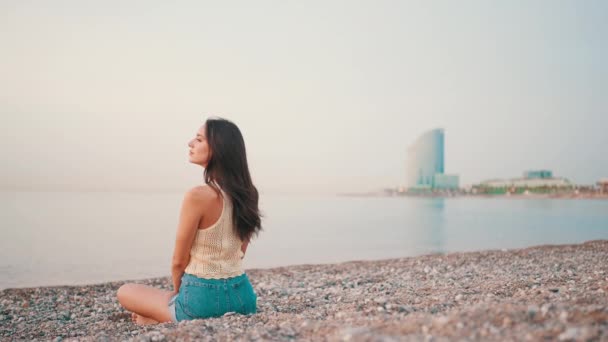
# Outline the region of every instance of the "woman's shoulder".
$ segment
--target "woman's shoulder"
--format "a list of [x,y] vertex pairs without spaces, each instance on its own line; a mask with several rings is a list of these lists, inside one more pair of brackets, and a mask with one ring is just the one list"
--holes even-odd
[[219,195],[211,186],[207,185],[200,185],[192,188],[187,191],[184,198],[188,198],[191,200],[199,202],[207,202],[217,200]]

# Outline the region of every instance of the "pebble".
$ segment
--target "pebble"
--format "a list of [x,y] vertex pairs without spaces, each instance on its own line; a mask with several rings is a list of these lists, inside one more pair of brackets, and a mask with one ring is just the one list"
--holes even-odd
[[[133,324],[128,313],[116,302],[116,291],[124,282],[119,281],[86,286],[64,286],[1,290],[0,298],[0,340],[158,341],[273,340],[283,341],[300,340],[408,341],[429,340],[608,340],[608,298],[601,291],[608,290],[608,240],[597,240],[581,244],[545,246],[499,251],[461,252],[376,261],[357,261],[325,265],[303,265],[246,271],[258,296],[258,313],[248,316],[230,313],[218,318],[152,325],[140,327]],[[169,290],[172,286],[170,277],[139,280],[135,282]]]
[[376,304],[384,305],[387,301],[388,300],[384,297],[379,297],[374,300]]
[[527,314],[530,319],[533,319],[536,315],[539,310],[538,306],[534,305],[529,305],[527,309]]
[[558,336],[558,340],[563,341],[565,341],[574,340],[578,338],[580,334],[580,328],[572,327],[570,327],[565,331]]

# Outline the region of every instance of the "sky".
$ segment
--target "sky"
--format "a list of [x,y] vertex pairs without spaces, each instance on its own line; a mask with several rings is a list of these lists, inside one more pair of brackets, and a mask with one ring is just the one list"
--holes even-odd
[[608,43],[608,3],[604,1],[215,1],[4,1],[0,2],[0,151],[1,155],[0,188],[38,190],[184,190],[202,181],[202,168],[189,163],[187,143],[208,116],[221,116],[236,122],[244,135],[253,180],[262,193],[325,193],[370,191],[405,184],[406,150],[422,133],[438,127],[445,129],[445,172],[459,174],[462,186],[489,179],[519,177],[526,169],[548,169],[577,183],[591,184],[608,175]]

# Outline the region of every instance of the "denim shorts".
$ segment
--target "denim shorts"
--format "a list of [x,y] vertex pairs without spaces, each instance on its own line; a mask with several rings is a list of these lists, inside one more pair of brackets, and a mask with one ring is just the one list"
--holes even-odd
[[237,277],[222,279],[210,279],[200,278],[190,274],[184,273],[178,294],[173,297],[169,303],[169,308],[174,322],[203,318],[219,317],[228,312],[234,312],[242,314],[252,314],[257,312],[257,297],[249,280],[245,273]]

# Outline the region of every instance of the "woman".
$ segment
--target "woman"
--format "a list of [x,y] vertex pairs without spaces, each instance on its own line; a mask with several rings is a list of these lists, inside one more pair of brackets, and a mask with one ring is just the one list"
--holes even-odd
[[132,312],[132,320],[139,325],[221,316],[228,311],[246,314],[255,313],[257,296],[241,266],[250,239],[261,231],[261,217],[258,206],[258,193],[250,177],[243,138],[237,126],[228,120],[217,118],[210,118],[200,127],[195,138],[188,143],[190,150],[190,162],[204,167],[205,185],[195,187],[185,194],[182,204],[172,263],[172,278],[174,291],[167,291],[139,284],[126,284],[120,287],[117,293],[118,300],[125,309]]

